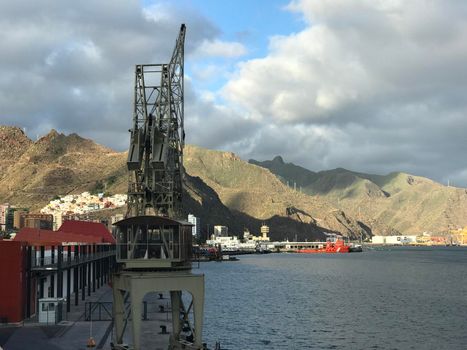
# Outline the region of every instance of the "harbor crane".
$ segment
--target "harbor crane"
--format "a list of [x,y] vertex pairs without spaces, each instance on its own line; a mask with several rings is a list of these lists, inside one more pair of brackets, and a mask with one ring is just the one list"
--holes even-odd
[[182,26],[169,64],[150,64],[136,65],[135,72],[133,123],[127,164],[130,175],[128,193],[128,209],[127,216],[150,215],[160,215],[175,218],[181,218],[182,197],[183,157],[184,137],[184,53],[185,25]]
[[[141,350],[142,305],[145,294],[153,292],[170,292],[172,315],[172,327],[170,331],[169,349],[203,349],[202,338],[204,303],[204,275],[191,273],[192,241],[192,225],[182,219],[184,123],[184,47],[186,27],[182,24],[170,62],[165,64],[140,64],[135,66],[133,125],[127,162],[129,174],[128,189],[128,208],[126,218],[116,223],[117,257],[117,271],[112,275],[113,293],[113,313],[115,324],[115,340],[114,349],[128,349],[124,342],[125,326],[131,317],[133,344],[130,349]],[[130,314],[125,306],[125,299],[130,300]],[[185,308],[185,302],[191,298],[189,306]]]

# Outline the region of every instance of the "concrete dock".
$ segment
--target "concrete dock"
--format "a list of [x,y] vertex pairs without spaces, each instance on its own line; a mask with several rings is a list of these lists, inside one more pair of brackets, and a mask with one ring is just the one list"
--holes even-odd
[[[110,317],[103,321],[95,321],[91,322],[85,320],[85,305],[84,301],[77,306],[73,306],[70,312],[66,314],[66,319],[56,325],[43,325],[38,323],[36,319],[29,320],[18,326],[0,326],[0,347],[4,350],[82,350],[88,349],[87,342],[90,336],[94,338],[96,345],[95,349],[110,349],[110,342],[112,341],[113,329]],[[170,298],[165,294],[163,299],[159,299],[159,293],[150,293],[145,299],[147,306],[147,319],[143,321],[143,325],[141,337],[144,348],[159,350],[167,350],[172,325],[171,324]],[[86,302],[112,302],[112,289],[108,286],[104,286],[87,298]],[[129,322],[125,334],[125,342],[131,345],[131,322]],[[165,326],[169,334],[160,334],[161,326]],[[161,306],[165,309],[161,313]],[[94,312],[93,316],[97,318]]]

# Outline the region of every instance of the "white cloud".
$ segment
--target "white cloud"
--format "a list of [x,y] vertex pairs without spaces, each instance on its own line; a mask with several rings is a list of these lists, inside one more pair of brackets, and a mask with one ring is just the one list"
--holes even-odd
[[128,146],[128,128],[131,124],[132,99],[134,66],[139,63],[169,62],[181,22],[187,24],[186,52],[187,56],[205,40],[213,40],[220,31],[208,20],[192,9],[175,9],[169,4],[143,9],[138,1],[122,1],[104,0],[97,2],[85,0],[72,4],[59,1],[45,0],[38,4],[23,0],[0,3],[0,40],[2,47],[0,58],[0,124],[16,125],[27,128],[29,135],[44,134],[52,127],[62,132],[75,132],[87,137],[94,137],[96,141],[121,150]]
[[166,21],[170,21],[172,16],[171,15],[170,8],[168,7],[164,4],[153,4],[148,7],[144,8],[143,8],[142,12],[145,19],[151,21],[155,22],[153,23],[158,23]]
[[233,58],[240,57],[246,54],[247,51],[244,45],[238,42],[230,42],[224,41],[217,39],[212,40],[204,40],[200,45],[197,50],[193,52],[192,56],[196,58],[218,57],[225,58]]
[[[467,150],[467,140],[459,135],[458,130],[467,130],[467,101],[461,98],[461,91],[467,91],[467,77],[464,66],[467,59],[467,3],[441,0],[389,1],[359,0],[303,0],[292,2],[287,8],[302,14],[307,27],[298,33],[270,38],[269,53],[264,57],[241,62],[236,73],[223,89],[222,94],[231,104],[260,120],[263,125],[255,140],[257,146],[248,156],[254,157],[256,153],[271,158],[276,152],[312,168],[345,166],[356,170],[380,172],[403,170],[440,179],[445,172],[461,168],[459,161]],[[328,136],[323,139],[316,131],[321,126]],[[281,152],[273,144],[279,139],[284,146]],[[320,141],[310,143],[310,138]]]
[[246,107],[253,112],[268,118],[272,116],[277,122],[302,121],[329,117],[330,113],[353,102],[361,95],[366,95],[370,93],[371,82],[362,66],[346,48],[339,45],[338,40],[334,33],[324,27],[308,28],[300,33],[286,37],[272,37],[270,44],[271,53],[265,58],[248,61],[241,64],[239,72],[224,88],[224,96],[229,99]]
[[75,57],[79,57],[80,60],[88,61],[88,64],[96,65],[100,63],[101,58],[101,49],[95,45],[95,43],[91,40],[87,40],[81,42],[77,41],[64,43],[60,46],[54,49],[46,56],[45,62],[49,67],[56,65],[58,61],[63,60],[69,63],[69,60]]
[[[467,173],[462,161],[467,153],[467,140],[464,134],[467,129],[467,77],[465,66],[467,59],[467,3],[462,1],[436,0],[393,1],[389,0],[296,0],[287,7],[304,18],[304,29],[298,33],[270,37],[268,52],[265,56],[236,63],[249,50],[238,41],[222,41],[220,29],[193,8],[180,8],[173,2],[161,2],[144,10],[138,1],[80,1],[71,6],[66,2],[47,0],[36,2],[18,0],[0,3],[0,40],[2,47],[0,58],[0,124],[15,124],[27,128],[30,135],[42,134],[52,127],[63,132],[76,132],[122,151],[128,144],[128,128],[131,124],[133,69],[137,62],[168,62],[181,23],[187,23],[186,60],[192,76],[185,79],[185,110],[187,141],[208,147],[234,151],[246,158],[266,159],[281,154],[286,159],[316,170],[342,166],[356,170],[382,173],[397,170],[443,179],[449,174],[459,184],[467,184]],[[225,79],[229,79],[220,91],[215,90]]]
[[205,66],[201,66],[195,65],[193,67],[193,71],[194,79],[196,79],[196,81],[209,81],[217,79],[220,77],[224,77],[225,72],[225,68],[221,65],[209,64]]

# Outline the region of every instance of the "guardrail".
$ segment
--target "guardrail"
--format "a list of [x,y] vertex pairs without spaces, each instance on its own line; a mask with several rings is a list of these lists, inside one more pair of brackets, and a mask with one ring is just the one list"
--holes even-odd
[[[113,302],[85,302],[85,314],[84,321],[109,321],[113,320],[112,313]],[[171,310],[167,302],[167,306],[161,305],[160,303],[143,301],[142,304],[143,307],[141,317],[143,321],[149,320],[150,317],[156,319],[154,315],[150,316],[150,314],[167,314],[168,319],[168,314]],[[129,307],[129,303],[125,303],[127,310]]]
[[[78,255],[68,256],[68,252],[63,252],[62,255],[61,267],[66,267],[92,261],[111,256],[115,256],[116,252],[114,249],[109,251],[99,252],[91,254],[82,255]],[[44,267],[49,267],[53,268],[58,266],[58,262],[59,260],[57,255],[55,255],[52,260],[52,256],[40,257],[32,257],[31,262],[31,268]]]

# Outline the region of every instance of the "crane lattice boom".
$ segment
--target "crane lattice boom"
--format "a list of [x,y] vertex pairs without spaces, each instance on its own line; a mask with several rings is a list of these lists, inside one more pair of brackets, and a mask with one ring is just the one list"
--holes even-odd
[[181,218],[182,194],[184,132],[184,53],[185,25],[182,24],[170,62],[166,64],[158,64],[136,65],[135,72],[135,80],[133,126],[127,163],[130,173],[128,191],[128,208],[127,217],[145,215],[161,215],[177,218]]

